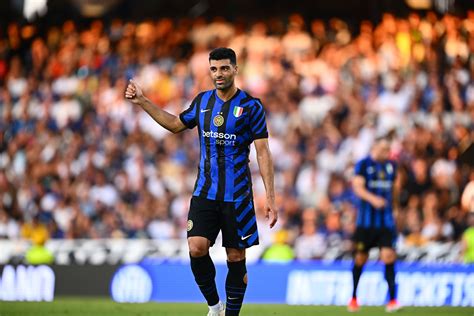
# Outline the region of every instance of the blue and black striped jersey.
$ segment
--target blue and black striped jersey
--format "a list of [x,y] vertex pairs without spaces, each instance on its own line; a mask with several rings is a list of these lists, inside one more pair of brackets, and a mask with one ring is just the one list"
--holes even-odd
[[393,188],[397,171],[397,166],[395,162],[388,160],[384,162],[378,162],[374,160],[369,156],[356,163],[355,168],[355,174],[364,177],[366,189],[372,193],[381,197],[387,201],[386,206],[380,209],[376,209],[367,201],[359,199],[359,203],[356,227],[370,228],[374,228],[378,229],[383,228],[395,229],[395,224],[393,216]]
[[190,130],[197,125],[199,134],[201,151],[198,175],[193,195],[209,199],[230,202],[242,201],[252,197],[252,187],[250,171],[248,164],[249,160],[250,144],[256,139],[268,137],[264,110],[262,103],[245,92],[240,90],[229,100],[225,102],[219,98],[215,89],[200,93],[192,102],[189,108],[180,114],[180,119]]

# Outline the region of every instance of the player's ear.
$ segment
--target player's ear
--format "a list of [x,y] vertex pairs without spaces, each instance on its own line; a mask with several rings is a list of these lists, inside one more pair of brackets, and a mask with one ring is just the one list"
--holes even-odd
[[234,65],[234,70],[235,74],[238,74],[238,65]]

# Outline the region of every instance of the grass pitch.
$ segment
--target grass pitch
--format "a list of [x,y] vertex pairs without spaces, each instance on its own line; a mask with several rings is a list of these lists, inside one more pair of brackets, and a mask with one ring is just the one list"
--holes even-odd
[[[173,303],[120,304],[107,299],[71,298],[61,298],[49,303],[41,302],[0,302],[0,316],[67,316],[182,316],[207,316],[207,306],[204,304]],[[390,315],[385,312],[383,307],[362,307],[358,313],[348,313],[344,307],[326,306],[295,306],[263,304],[247,304],[242,308],[241,315],[246,316],[268,316],[272,315],[293,316],[333,316],[348,315],[361,316]],[[474,316],[474,308],[436,307],[407,307],[397,313],[401,316]]]

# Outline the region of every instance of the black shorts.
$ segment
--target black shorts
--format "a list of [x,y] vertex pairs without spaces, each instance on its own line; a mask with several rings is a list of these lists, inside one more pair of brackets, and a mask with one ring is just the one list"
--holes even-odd
[[394,248],[396,240],[396,233],[393,229],[385,228],[375,229],[377,228],[369,228],[357,227],[355,233],[353,237],[354,247],[354,251],[367,252],[372,248],[376,247],[381,248]]
[[252,198],[239,202],[227,202],[211,200],[195,196],[193,196],[191,200],[188,216],[187,237],[198,236],[204,237],[211,241],[211,246],[214,244],[219,232],[222,231],[222,246],[228,248],[233,248],[242,249],[250,247],[259,243],[258,233],[254,206]]

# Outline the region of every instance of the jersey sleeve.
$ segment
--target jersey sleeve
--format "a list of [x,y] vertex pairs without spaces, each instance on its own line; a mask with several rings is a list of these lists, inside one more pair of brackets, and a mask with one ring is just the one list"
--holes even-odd
[[398,164],[394,161],[390,161],[391,167],[392,165],[393,180],[395,180],[397,175],[398,169]]
[[252,107],[250,113],[250,121],[252,137],[253,140],[263,138],[268,138],[268,134],[266,122],[265,113],[262,103],[257,99]]
[[197,113],[199,106],[199,101],[202,95],[198,95],[192,102],[190,106],[179,115],[180,120],[181,120],[186,127],[190,129],[194,128],[197,124]]
[[394,171],[393,171],[395,175],[397,174],[399,166],[398,168],[398,166],[397,162],[393,161],[391,161]]
[[359,160],[355,165],[354,170],[354,174],[357,175],[361,176],[365,176],[364,164],[364,160]]

